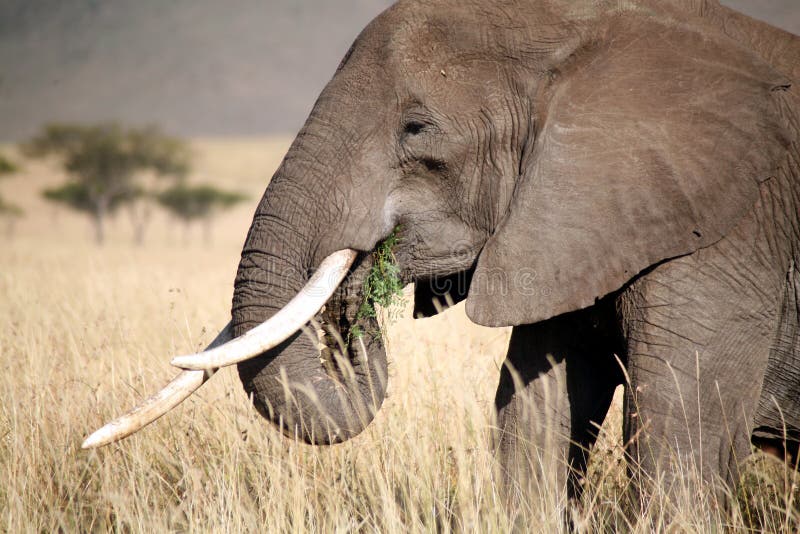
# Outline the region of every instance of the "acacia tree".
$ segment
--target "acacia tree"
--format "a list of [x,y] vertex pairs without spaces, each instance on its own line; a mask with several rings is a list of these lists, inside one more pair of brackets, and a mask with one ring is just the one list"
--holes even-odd
[[[63,203],[74,209],[88,213],[92,218],[97,243],[102,244],[105,239],[105,219],[120,207],[145,197],[145,192],[137,182],[137,177],[149,171],[156,176],[179,179],[185,176],[189,169],[190,152],[183,141],[163,134],[156,127],[126,128],[116,123],[104,123],[96,125],[48,124],[42,132],[22,146],[24,153],[33,157],[57,156],[70,176],[70,180],[61,186],[46,190],[43,194],[48,200]],[[145,220],[134,221],[136,241],[143,239]]]
[[11,174],[16,173],[18,170],[17,166],[10,160],[1,154],[0,155],[0,176],[5,176]]
[[[20,207],[12,203],[6,201],[0,195],[0,217],[5,218],[7,222],[6,227],[6,233],[9,238],[13,238],[16,220],[22,216],[24,212]],[[0,179],[18,172],[18,167],[11,161],[2,155],[0,155]]]
[[209,185],[203,185],[191,186],[181,183],[168,189],[157,195],[157,200],[162,206],[179,219],[184,222],[187,236],[189,225],[194,221],[202,221],[204,230],[204,238],[207,244],[211,239],[211,226],[215,215],[240,203],[247,200],[247,196],[240,193],[222,190]]
[[[60,186],[44,190],[41,196],[50,201],[65,205],[76,211],[86,213],[91,217],[95,227],[95,239],[101,245],[104,241],[104,223],[105,217],[115,214],[121,206],[131,202],[136,198],[144,194],[143,191],[133,188],[115,193],[105,193],[101,199],[94,197],[88,185],[77,181],[71,181]],[[98,201],[102,203],[102,208],[98,208]]]

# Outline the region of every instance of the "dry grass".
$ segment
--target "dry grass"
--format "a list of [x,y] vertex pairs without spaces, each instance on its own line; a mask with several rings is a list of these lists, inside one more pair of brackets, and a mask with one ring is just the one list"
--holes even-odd
[[[389,327],[388,351],[393,360],[390,400],[367,431],[352,442],[329,448],[314,448],[285,439],[251,410],[233,370],[226,370],[177,410],[128,440],[92,453],[78,449],[83,436],[160,386],[173,374],[168,357],[206,344],[227,320],[234,273],[252,209],[287,145],[285,139],[242,142],[197,141],[198,178],[252,193],[252,203],[219,219],[213,246],[200,243],[199,232],[187,247],[165,216],[155,221],[145,248],[132,247],[130,226],[123,216],[111,226],[111,244],[101,250],[91,245],[87,222],[71,213],[57,212],[38,199],[38,190],[61,179],[55,167],[28,162],[25,173],[1,185],[3,193],[28,211],[14,240],[3,242],[0,268],[0,481],[0,530],[14,532],[93,531],[317,531],[322,532],[509,531],[514,525],[538,532],[564,532],[565,503],[545,480],[532,484],[531,499],[510,514],[503,505],[490,449],[491,405],[509,331],[471,326],[461,307],[422,323],[403,318]],[[657,482],[641,514],[627,503],[618,400],[602,431],[582,506],[568,513],[579,531],[712,532],[760,525],[771,531],[797,529],[798,514],[791,511],[792,480],[767,460],[752,471],[741,500],[748,506],[721,507],[688,476],[671,504]]]

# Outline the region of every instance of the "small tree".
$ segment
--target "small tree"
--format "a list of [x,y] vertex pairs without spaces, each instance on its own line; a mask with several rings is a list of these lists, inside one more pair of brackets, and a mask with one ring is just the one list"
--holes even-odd
[[[6,201],[0,195],[0,217],[5,218],[7,223],[6,226],[6,233],[9,238],[12,238],[14,233],[16,220],[24,215],[24,211],[18,206]],[[15,164],[4,156],[0,154],[0,179],[15,173],[19,170]]]
[[[69,182],[57,187],[46,189],[42,192],[42,196],[50,201],[65,205],[76,211],[86,213],[93,217],[97,218],[97,205],[90,189],[86,184],[78,182]],[[144,194],[140,189],[132,188],[115,194],[110,194],[104,199],[103,216],[115,214],[119,208]],[[102,244],[102,235],[98,235],[99,241]],[[103,225],[102,220],[98,224]]]
[[240,193],[221,190],[209,185],[190,186],[183,184],[179,184],[164,191],[157,196],[158,202],[171,213],[184,222],[188,235],[188,228],[192,221],[202,221],[204,229],[205,241],[210,243],[211,237],[211,226],[215,215],[221,211],[228,209],[246,200],[247,196]]
[[[189,170],[189,149],[181,140],[164,135],[156,127],[134,128],[124,128],[115,122],[95,125],[50,124],[41,133],[22,146],[24,152],[31,157],[57,156],[71,177],[70,181],[60,187],[44,191],[44,197],[52,201],[63,203],[74,209],[90,214],[94,225],[96,241],[101,245],[105,240],[105,218],[120,206],[144,197],[142,189],[136,182],[137,176],[151,170],[155,175],[182,178]],[[141,229],[134,220],[137,239],[143,238],[143,226],[147,220],[140,221]]]
[[18,172],[18,167],[10,160],[1,154],[0,155],[0,178]]

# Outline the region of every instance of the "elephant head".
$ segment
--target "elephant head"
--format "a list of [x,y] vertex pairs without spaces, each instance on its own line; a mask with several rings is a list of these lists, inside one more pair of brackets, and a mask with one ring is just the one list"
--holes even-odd
[[[400,236],[395,252],[403,282],[417,284],[418,310],[425,315],[434,280],[461,278],[470,284],[455,292],[454,300],[466,299],[467,314],[476,322],[493,327],[531,323],[590,305],[649,267],[716,242],[758,195],[758,180],[767,175],[786,142],[782,123],[768,96],[789,82],[760,58],[715,29],[685,20],[707,2],[622,2],[402,0],[382,14],[362,32],[343,59],[271,181],[257,209],[243,249],[233,296],[231,335],[241,336],[272,317],[298,294],[326,257],[339,250],[357,251],[353,264],[317,319],[327,336],[294,332],[279,345],[239,364],[239,375],[256,408],[286,432],[312,443],[339,442],[360,433],[380,406],[386,386],[386,357],[380,336],[351,336],[355,324],[363,331],[377,331],[375,320],[358,315],[374,248],[396,230]],[[329,356],[340,348],[344,357]]]

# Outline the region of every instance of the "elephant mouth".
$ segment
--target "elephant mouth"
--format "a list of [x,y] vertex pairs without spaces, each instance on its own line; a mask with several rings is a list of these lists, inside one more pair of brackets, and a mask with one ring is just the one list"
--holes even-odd
[[470,268],[443,275],[429,275],[417,278],[414,283],[414,318],[426,318],[436,315],[461,302],[469,296],[469,290],[475,270],[474,265]]

